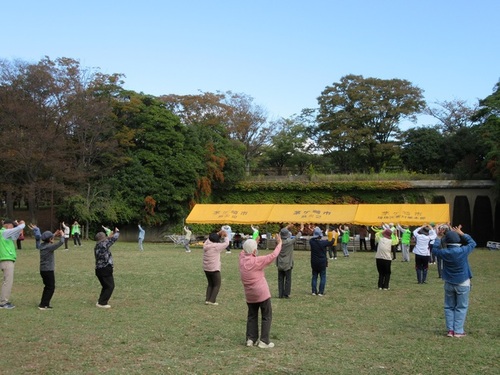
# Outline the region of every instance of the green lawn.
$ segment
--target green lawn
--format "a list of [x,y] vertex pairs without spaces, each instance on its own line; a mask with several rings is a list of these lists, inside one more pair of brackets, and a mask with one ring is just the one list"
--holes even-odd
[[180,246],[145,243],[144,253],[137,252],[137,244],[117,242],[112,249],[115,261],[115,292],[110,302],[112,310],[95,308],[100,286],[94,274],[92,242],[85,242],[83,247],[56,251],[56,291],[52,301],[53,311],[39,311],[37,307],[43,286],[38,271],[39,256],[32,241],[26,240],[18,254],[12,299],[16,309],[0,311],[0,374],[9,374],[352,374],[499,374],[499,280],[500,252],[477,248],[470,258],[474,274],[469,313],[466,325],[467,338],[445,338],[442,280],[438,279],[435,266],[430,266],[428,285],[418,285],[412,263],[393,262],[390,292],[376,289],[377,275],[373,253],[358,253],[330,262],[325,297],[310,296],[309,253],[296,251],[291,299],[277,299],[277,273],[274,264],[266,271],[273,298],[273,323],[270,337],[277,347],[267,350],[245,347],[246,306],[238,271],[238,251],[222,255],[222,287],[218,298],[219,306],[204,305],[206,281],[201,265],[202,248],[193,248],[192,253],[185,253]]

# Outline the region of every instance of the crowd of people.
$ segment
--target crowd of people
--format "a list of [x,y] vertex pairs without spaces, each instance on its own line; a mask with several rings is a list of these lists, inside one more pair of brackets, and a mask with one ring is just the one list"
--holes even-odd
[[[70,233],[73,237],[75,246],[81,246],[80,234],[81,228],[76,220],[71,228],[62,221],[61,228],[53,232],[49,231],[42,232],[36,224],[29,224],[28,228],[32,229],[35,242],[35,246],[40,256],[40,265],[39,269],[44,287],[38,309],[43,310],[52,310],[50,303],[55,291],[55,257],[54,252],[64,244],[67,251]],[[3,277],[0,295],[0,309],[14,309],[15,307],[10,301],[14,278],[14,272],[17,256],[16,245],[26,226],[23,220],[4,219],[1,224],[0,233],[0,268],[3,273]],[[95,237],[96,244],[94,248],[95,262],[95,273],[102,287],[96,306],[100,308],[112,308],[108,303],[114,290],[113,259],[110,248],[118,239],[119,231],[117,227],[112,231],[103,225],[104,232],[98,232]],[[59,237],[59,241],[55,242],[55,237]],[[21,250],[18,245],[17,250]]]
[[[236,238],[228,224],[209,234],[203,245],[203,268],[207,281],[205,296],[205,305],[218,306],[217,297],[221,287],[221,252],[231,253],[231,248],[241,249],[239,257],[239,270],[247,305],[246,345],[262,348],[271,348],[275,346],[270,340],[272,316],[271,293],[264,272],[265,268],[274,263],[278,272],[278,298],[290,299],[292,288],[292,272],[294,265],[294,249],[297,242],[305,233],[309,234],[311,278],[311,292],[313,296],[324,297],[326,288],[328,261],[337,259],[336,248],[339,242],[345,258],[349,257],[348,245],[351,239],[348,225],[328,226],[284,224],[274,237],[276,244],[274,250],[266,255],[259,256],[259,243],[263,240],[257,226],[252,226],[252,234],[246,238]],[[378,274],[377,288],[388,292],[391,275],[391,264],[396,258],[397,249],[401,249],[403,262],[410,262],[410,242],[414,241],[413,253],[415,258],[416,279],[418,284],[426,284],[429,263],[433,260],[439,264],[438,271],[444,282],[444,307],[447,337],[465,337],[464,325],[467,314],[472,273],[467,258],[476,245],[470,235],[463,233],[460,226],[425,224],[412,230],[407,226],[382,223],[380,227],[361,227],[359,247],[367,250],[366,239],[370,239],[370,249],[375,252],[375,263]],[[52,309],[50,303],[55,290],[55,261],[54,252],[64,244],[67,250],[69,236],[73,237],[75,246],[81,246],[80,236],[81,228],[76,220],[71,227],[62,222],[60,230],[42,232],[36,225],[30,224],[40,256],[40,273],[44,287],[38,308],[43,311]],[[0,298],[0,309],[11,309],[15,307],[10,301],[16,257],[16,245],[26,226],[25,222],[4,219],[0,231],[0,267],[3,273],[3,279]],[[95,260],[95,274],[101,285],[101,290],[96,306],[105,309],[111,308],[109,301],[114,290],[113,259],[110,248],[119,238],[119,228],[112,230],[103,225],[102,230],[96,234],[94,250]],[[190,228],[185,226],[184,248],[190,253],[189,243],[192,233]],[[139,250],[143,251],[145,231],[138,223]],[[260,335],[259,330],[259,311],[261,318]]]
[[[402,262],[409,262],[411,241],[415,241],[414,250],[417,284],[426,284],[429,263],[434,255],[437,262],[441,262],[438,276],[444,280],[445,299],[444,306],[447,336],[460,338],[465,336],[464,323],[468,308],[471,273],[467,257],[477,245],[469,235],[462,232],[461,226],[453,227],[447,223],[437,226],[433,223],[420,226],[411,231],[409,226],[384,222],[380,227],[363,227],[360,236],[360,248],[367,250],[366,240],[375,237],[370,249],[375,251],[375,262],[378,275],[377,286],[379,290],[390,291],[391,267],[399,248],[402,253]],[[244,288],[248,308],[246,336],[246,345],[264,348],[271,348],[275,346],[269,339],[272,317],[271,295],[263,270],[274,261],[278,272],[278,298],[290,298],[291,294],[294,245],[306,230],[303,223],[297,231],[295,225],[290,224],[282,227],[276,237],[276,246],[270,254],[258,257],[258,229],[252,226],[253,237],[243,241],[239,264],[241,278]],[[345,225],[327,228],[324,234],[322,227],[310,225],[306,227],[312,231],[309,241],[311,274],[311,295],[321,297],[325,295],[328,261],[336,258],[336,247],[339,240],[345,257],[349,256],[348,244],[350,240],[349,226]],[[203,263],[208,282],[205,304],[218,305],[215,299],[220,289],[220,254],[226,249],[230,249],[230,232],[226,225],[219,231],[210,234],[203,247],[204,252]],[[260,310],[261,316],[261,331],[259,337],[258,328],[258,314]],[[214,265],[208,269],[207,264]]]

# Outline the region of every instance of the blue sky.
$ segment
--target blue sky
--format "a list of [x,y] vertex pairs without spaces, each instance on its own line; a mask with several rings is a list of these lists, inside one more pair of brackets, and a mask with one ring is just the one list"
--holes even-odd
[[[253,96],[255,103],[266,109],[270,118],[289,117],[305,108],[317,108],[317,99],[323,89],[348,74],[385,79],[406,79],[423,90],[428,103],[461,99],[473,104],[491,94],[494,86],[500,80],[500,28],[498,24],[500,1],[494,0],[251,0],[244,1],[158,0],[127,1],[104,0],[96,1],[26,0],[21,2],[10,1],[2,4],[2,20],[0,24],[0,58],[37,62],[46,55],[51,58],[68,57],[80,60],[82,67],[97,68],[104,73],[124,73],[125,88],[154,95],[171,94],[184,95],[228,90]],[[428,125],[426,117],[421,117],[418,125]]]

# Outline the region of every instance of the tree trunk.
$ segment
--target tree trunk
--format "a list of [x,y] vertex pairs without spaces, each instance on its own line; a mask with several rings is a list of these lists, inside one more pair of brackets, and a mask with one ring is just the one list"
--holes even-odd
[[11,191],[7,191],[6,194],[6,217],[11,219],[15,219],[13,218],[14,212],[14,204],[13,195]]

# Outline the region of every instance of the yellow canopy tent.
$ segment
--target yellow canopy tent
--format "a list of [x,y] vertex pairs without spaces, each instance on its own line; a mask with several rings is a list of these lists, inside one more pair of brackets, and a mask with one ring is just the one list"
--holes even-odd
[[383,222],[387,223],[391,222],[414,226],[432,222],[439,223],[450,222],[449,204],[370,204],[348,205],[319,205],[297,204],[288,205],[272,204],[196,204],[186,219],[186,223],[213,224],[248,224],[287,223],[341,224],[379,225]]
[[267,220],[270,223],[312,223],[316,224],[335,223],[351,223],[355,215],[357,209],[357,205],[324,205],[294,204],[275,204]]
[[432,222],[437,223],[450,223],[449,204],[360,204],[357,209],[356,216],[352,222],[353,224],[374,225],[380,225],[380,223],[401,223],[399,224],[414,226]]
[[262,224],[266,223],[274,204],[198,204],[193,207],[191,212],[186,219],[186,223],[213,224]]

